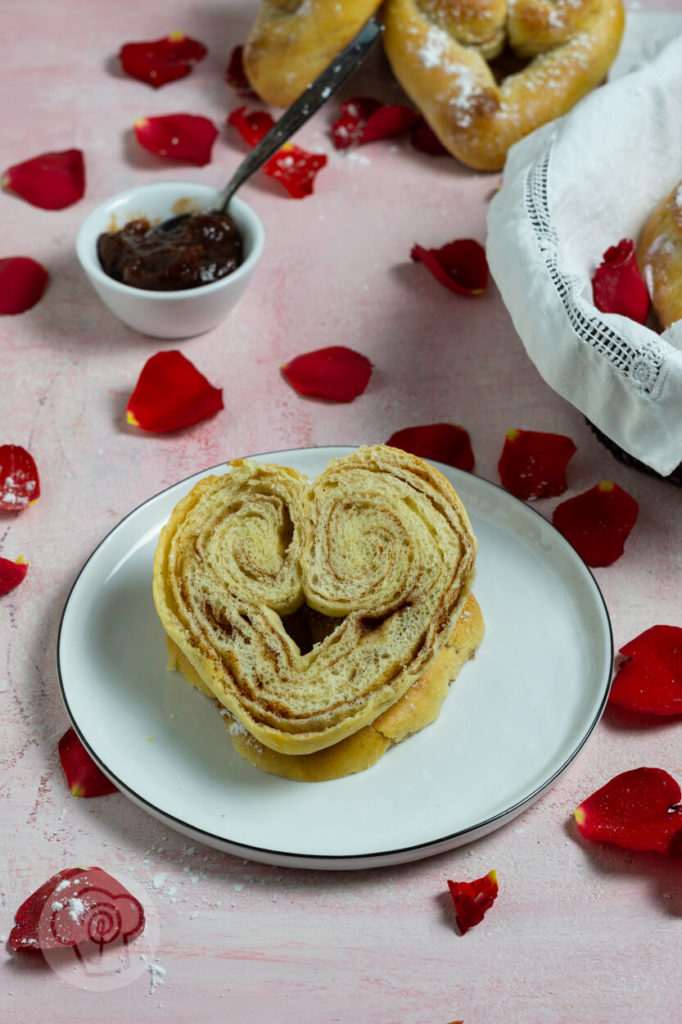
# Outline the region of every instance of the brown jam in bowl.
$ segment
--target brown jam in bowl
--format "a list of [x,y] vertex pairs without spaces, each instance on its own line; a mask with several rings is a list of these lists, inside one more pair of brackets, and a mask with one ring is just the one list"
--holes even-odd
[[120,230],[100,234],[97,243],[97,254],[101,265],[106,274],[115,280],[135,288],[159,291],[175,291],[195,288],[220,280],[234,271],[243,262],[243,243],[237,228],[230,214],[208,212],[193,215],[166,231],[152,232],[150,222],[143,218],[131,221]]

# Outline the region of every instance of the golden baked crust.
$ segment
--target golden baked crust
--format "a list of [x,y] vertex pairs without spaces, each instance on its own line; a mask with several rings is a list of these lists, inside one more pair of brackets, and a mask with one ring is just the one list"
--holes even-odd
[[242,726],[228,716],[228,732],[236,752],[261,770],[297,781],[326,781],[366,770],[378,761],[388,749],[427,726],[437,719],[450,686],[464,664],[475,656],[484,635],[484,620],[479,606],[473,594],[469,594],[463,610],[445,648],[424,673],[397,702],[374,721],[351,736],[323,750],[299,756],[279,753],[262,745]]
[[659,322],[664,329],[682,317],[682,180],[652,212],[640,234],[637,246],[637,260]]
[[[377,445],[331,461],[312,484],[292,469],[241,460],[230,463],[227,474],[202,479],[174,510],[159,539],[154,566],[154,600],[164,628],[204,686],[263,745],[287,754],[304,754],[333,745],[373,721],[405,693],[443,650],[463,607],[473,582],[476,544],[466,512],[449,481],[425,461],[394,448]],[[304,605],[341,624],[304,654],[285,628],[282,619]]]
[[[383,45],[395,76],[447,150],[467,166],[488,172],[501,169],[511,146],[536,128],[564,114],[604,78],[618,51],[624,27],[623,0],[385,0],[380,13],[385,27]],[[286,107],[325,68],[379,7],[375,0],[263,0],[244,50],[245,71],[254,89],[266,102]],[[499,82],[488,62],[499,56],[507,46],[517,62],[530,62]]]
[[[490,40],[501,25],[512,49],[520,57],[531,58],[530,63],[498,84],[486,58],[496,53],[495,47],[470,43],[456,24],[456,12],[463,8],[462,0],[386,0],[383,10],[384,46],[395,76],[443,144],[461,162],[473,168],[490,171],[502,169],[510,147],[533,130],[570,110],[584,95],[603,80],[618,51],[624,25],[622,0],[514,0],[501,12],[490,11]],[[476,6],[476,0],[466,0],[466,6]]]
[[350,42],[380,5],[381,0],[264,0],[246,40],[243,54],[244,68],[250,83],[259,96],[267,103],[278,106],[289,106]]

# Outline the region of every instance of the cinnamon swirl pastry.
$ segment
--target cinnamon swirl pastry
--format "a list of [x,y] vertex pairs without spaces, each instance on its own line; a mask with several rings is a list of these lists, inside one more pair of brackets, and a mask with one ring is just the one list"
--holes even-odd
[[[265,750],[298,757],[330,748],[375,722],[390,708],[398,715],[398,702],[443,655],[443,678],[474,652],[483,629],[476,606],[470,605],[457,630],[473,581],[477,546],[465,509],[448,480],[427,462],[394,448],[376,445],[333,460],[312,483],[292,469],[240,459],[228,464],[228,472],[201,480],[174,510],[159,539],[154,566],[154,601],[170,642],[171,663],[229,712],[234,740],[242,730]],[[302,643],[286,625],[303,610],[311,621],[309,644]],[[471,617],[478,624],[472,634],[462,629]],[[325,623],[316,638],[315,620]]]
[[370,724],[343,740],[324,749],[309,754],[293,755],[282,754],[262,745],[239,723],[223,709],[230,738],[235,749],[248,761],[262,770],[297,781],[326,781],[362,771],[372,766],[392,747],[436,720],[452,683],[465,663],[474,657],[483,638],[484,628],[482,613],[474,595],[470,592],[463,610],[445,647],[434,661],[404,695]]

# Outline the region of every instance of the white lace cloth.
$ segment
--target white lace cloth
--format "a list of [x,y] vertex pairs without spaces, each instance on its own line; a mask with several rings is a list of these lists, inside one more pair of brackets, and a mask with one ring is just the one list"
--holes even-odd
[[627,237],[635,239],[652,209],[682,178],[682,34],[667,45],[657,58],[594,91],[567,115],[534,132],[511,149],[504,169],[503,184],[489,208],[487,252],[491,272],[528,354],[547,383],[625,451],[665,476],[682,463],[682,320],[659,334],[622,316],[600,313],[592,303],[591,278],[606,249]]

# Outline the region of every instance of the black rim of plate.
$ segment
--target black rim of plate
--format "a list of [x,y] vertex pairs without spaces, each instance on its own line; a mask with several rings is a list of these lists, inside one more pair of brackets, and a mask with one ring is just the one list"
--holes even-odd
[[[297,868],[317,868],[340,871],[349,868],[368,868],[403,863],[444,852],[459,844],[459,840],[471,835],[471,841],[492,831],[514,817],[548,790],[578,755],[601,719],[609,695],[611,683],[611,668],[603,684],[604,692],[592,720],[570,755],[543,783],[507,808],[466,828],[421,843],[379,851],[349,854],[304,853],[246,844],[193,825],[159,807],[121,780],[99,756],[81,730],[67,698],[61,664],[61,647],[65,618],[73,595],[83,574],[97,553],[114,533],[142,508],[174,488],[199,476],[225,467],[226,462],[222,461],[177,481],[141,502],[113,526],[92,551],[79,571],[70,589],[61,614],[57,639],[57,675],[62,699],[70,721],[81,742],[93,760],[121,792],[156,819],[165,821],[180,832],[189,831],[197,838],[206,837],[207,844],[235,856]],[[547,524],[573,553],[588,576],[601,603],[608,632],[609,665],[613,665],[614,649],[613,632],[606,602],[594,574],[575,549],[541,513],[497,484],[474,474],[467,474],[475,479],[477,483],[501,493],[505,499],[515,502]],[[250,455],[242,458],[258,459],[310,452],[347,454],[357,449],[357,445],[321,445],[297,449],[272,450]],[[442,472],[466,472],[433,460],[428,460]]]

